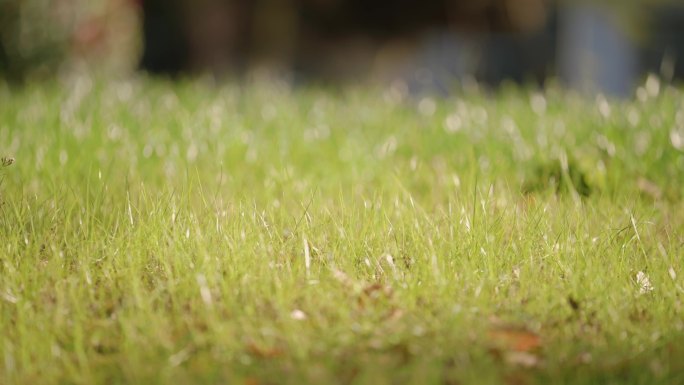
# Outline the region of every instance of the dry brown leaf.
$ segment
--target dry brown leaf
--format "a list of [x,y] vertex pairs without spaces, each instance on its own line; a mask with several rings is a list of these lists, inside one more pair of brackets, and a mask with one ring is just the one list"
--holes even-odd
[[521,328],[504,327],[490,330],[488,334],[490,340],[508,350],[520,352],[528,352],[537,349],[541,346],[541,339],[539,335],[530,331]]

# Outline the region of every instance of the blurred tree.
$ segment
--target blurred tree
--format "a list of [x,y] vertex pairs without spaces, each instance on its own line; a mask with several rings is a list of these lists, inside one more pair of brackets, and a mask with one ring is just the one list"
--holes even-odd
[[133,68],[128,64],[137,56],[136,39],[139,23],[137,19],[136,3],[131,0],[0,0],[0,76],[17,83],[29,77],[53,76],[64,66],[86,64],[92,71],[108,73]]
[[0,71],[5,77],[20,82],[29,72],[48,73],[59,63],[63,55],[67,40],[64,16],[59,7],[51,7],[52,3],[48,0],[0,0],[0,46],[3,53],[0,57]]

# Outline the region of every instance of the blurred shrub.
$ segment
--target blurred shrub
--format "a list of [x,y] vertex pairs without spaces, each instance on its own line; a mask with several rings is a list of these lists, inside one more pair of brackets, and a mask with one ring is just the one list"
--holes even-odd
[[20,79],[24,77],[27,71],[46,72],[54,69],[64,55],[68,44],[69,29],[68,22],[58,8],[49,6],[54,2],[47,0],[0,0],[0,71],[6,76],[12,79]]
[[138,47],[137,39],[139,19],[136,2],[129,0],[0,0],[0,76],[13,81],[21,81],[29,77],[42,77],[51,75],[66,67],[88,67],[93,70],[110,72],[130,69],[135,64]]

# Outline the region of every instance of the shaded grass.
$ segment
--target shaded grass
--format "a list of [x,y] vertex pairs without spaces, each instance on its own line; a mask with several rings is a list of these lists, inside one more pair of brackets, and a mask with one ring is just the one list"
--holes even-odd
[[[495,96],[473,93],[442,100],[414,100],[370,89],[292,91],[281,84],[213,87],[197,83],[171,84],[140,80],[107,85],[82,79],[68,85],[46,85],[0,91],[0,149],[17,160],[2,170],[0,225],[0,379],[8,383],[501,383],[683,383],[682,253],[684,156],[677,135],[684,137],[683,97],[679,90],[663,87],[662,93],[638,102],[590,101],[553,88],[540,95],[510,89]],[[523,350],[499,336],[512,328],[536,341]],[[643,271],[653,286],[650,292],[635,277]]]

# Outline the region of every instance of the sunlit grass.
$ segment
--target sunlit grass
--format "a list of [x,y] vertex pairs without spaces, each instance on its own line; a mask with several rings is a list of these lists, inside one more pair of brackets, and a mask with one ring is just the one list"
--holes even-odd
[[651,80],[634,101],[589,100],[554,88],[542,93],[508,89],[492,95],[470,91],[447,98],[409,97],[400,89],[292,90],[281,84],[214,87],[195,82],[176,84],[145,80],[106,84],[80,79],[71,84],[32,86],[17,91],[0,87],[0,155],[4,157],[0,180],[0,383],[52,384],[139,383],[363,383],[684,383],[684,262],[684,93]]

